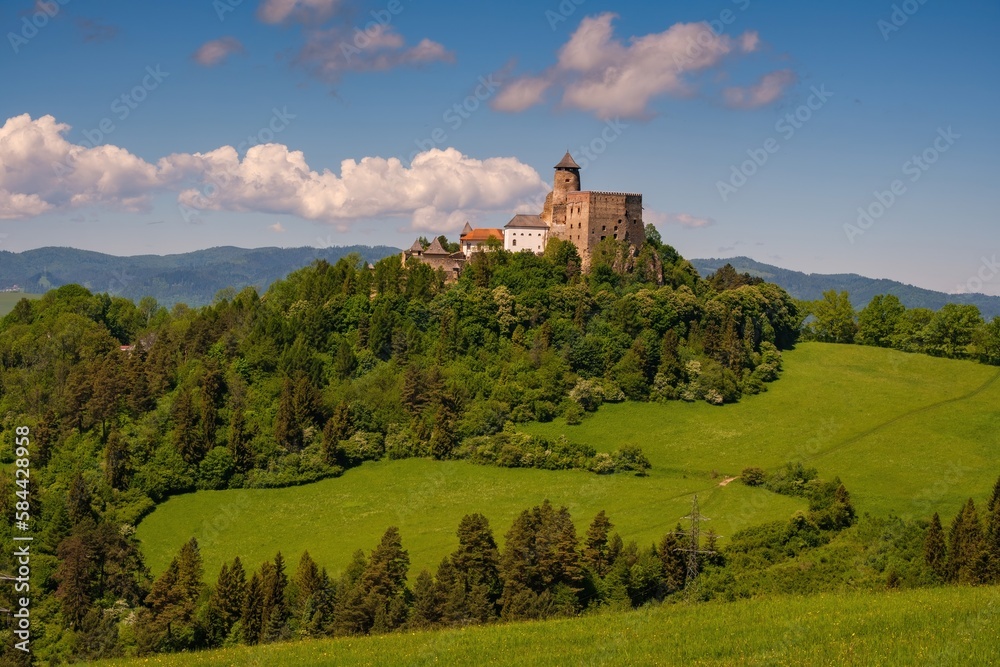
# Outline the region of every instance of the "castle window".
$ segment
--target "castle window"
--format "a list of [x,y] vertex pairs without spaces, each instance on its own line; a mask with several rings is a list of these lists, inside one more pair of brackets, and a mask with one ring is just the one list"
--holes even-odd
[[602,225],[602,231],[606,231],[606,226],[604,225]]
[[516,238],[515,238],[513,239],[512,240],[512,246],[516,246]]
[[606,236],[602,235],[601,238],[602,241],[606,239]]
[[622,219],[619,219],[618,222],[619,226],[622,222]]

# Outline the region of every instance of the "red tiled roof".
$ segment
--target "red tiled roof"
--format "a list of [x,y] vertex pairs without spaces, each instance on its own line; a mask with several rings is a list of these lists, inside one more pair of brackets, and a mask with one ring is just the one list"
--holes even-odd
[[461,236],[461,241],[483,241],[491,239],[496,239],[501,241],[504,239],[503,230],[495,228],[477,228],[479,229],[474,229],[470,232]]

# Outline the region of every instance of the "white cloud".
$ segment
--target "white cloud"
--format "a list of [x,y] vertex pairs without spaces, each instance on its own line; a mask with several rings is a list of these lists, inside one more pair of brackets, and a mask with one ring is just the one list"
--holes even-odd
[[340,0],[264,0],[258,8],[257,15],[262,22],[270,24],[281,23],[290,20],[298,21],[304,23],[321,22],[330,17],[340,3]]
[[729,87],[722,92],[727,105],[735,108],[752,109],[770,104],[781,98],[787,87],[795,83],[798,77],[792,70],[785,69],[766,74],[755,84],[744,88],[738,87]]
[[336,82],[345,72],[383,71],[403,66],[418,66],[433,62],[454,62],[454,55],[441,44],[425,38],[415,46],[407,48],[403,37],[390,25],[376,24],[365,32],[359,30],[349,31],[342,27],[311,31],[307,36],[306,42],[296,58],[296,62],[324,81]]
[[218,39],[209,41],[200,46],[192,57],[199,64],[205,66],[213,66],[220,63],[230,55],[236,53],[243,53],[244,49],[243,44],[237,39],[233,37],[223,37]]
[[286,230],[284,226],[279,222],[269,226],[268,229],[274,232],[279,233],[284,233]]
[[693,229],[706,227],[715,224],[714,220],[710,218],[695,216],[691,214],[682,212],[678,213],[667,213],[648,209],[644,211],[644,221],[658,226],[663,225],[677,225]]
[[650,102],[661,95],[690,96],[698,91],[693,78],[698,72],[718,66],[730,55],[755,52],[761,43],[756,31],[748,31],[737,37],[716,34],[708,23],[677,23],[663,32],[631,37],[626,43],[615,37],[612,23],[617,16],[611,12],[584,18],[569,40],[559,51],[556,64],[540,75],[525,76],[508,84],[493,101],[496,110],[518,112],[540,103],[549,87],[562,87],[562,105],[591,112],[604,120],[618,116],[639,117],[647,115]]
[[549,190],[533,168],[511,157],[475,159],[452,149],[434,149],[417,154],[407,168],[398,158],[369,157],[341,162],[339,175],[327,169],[316,170],[307,163],[304,154],[277,143],[252,146],[241,160],[234,147],[226,146],[204,153],[176,153],[150,164],[119,147],[106,145],[90,148],[69,143],[64,136],[70,128],[47,115],[33,121],[27,114],[9,119],[0,129],[0,218],[28,218],[47,212],[96,205],[135,210],[143,209],[157,191],[178,192],[178,202],[193,209],[258,212],[290,215],[335,224],[339,229],[358,220],[406,216],[415,228],[441,230],[459,227],[465,219],[483,212],[507,212]]
[[9,218],[33,216],[57,208],[100,204],[133,211],[148,207],[150,192],[158,186],[157,168],[123,149],[109,144],[91,147],[69,143],[63,136],[70,129],[68,125],[59,123],[50,114],[33,121],[27,113],[7,119],[0,129],[0,217]]

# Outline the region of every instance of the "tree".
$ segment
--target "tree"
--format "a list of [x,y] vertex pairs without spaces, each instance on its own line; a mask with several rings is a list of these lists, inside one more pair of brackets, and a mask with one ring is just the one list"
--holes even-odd
[[261,642],[272,642],[282,637],[288,614],[285,592],[288,582],[282,555],[278,551],[273,562],[267,562],[263,564],[261,569],[262,609],[262,619]]
[[191,392],[186,389],[179,390],[175,399],[172,414],[174,425],[174,433],[173,438],[175,446],[186,463],[197,464],[205,453],[203,446],[203,440],[199,431],[197,415],[194,408]]
[[500,555],[488,521],[481,513],[463,516],[458,529],[459,546],[451,556],[451,562],[460,610],[458,614],[468,621],[487,622],[495,616],[495,602],[499,598],[502,587],[499,575],[499,565]]
[[662,539],[657,550],[662,564],[665,593],[669,594],[684,589],[687,568],[685,552],[679,550],[686,547],[684,543],[685,537],[685,532],[679,523],[672,533],[667,533]]
[[541,505],[524,511],[518,516],[506,537],[505,546],[500,562],[500,573],[504,586],[500,601],[504,619],[528,618],[532,616],[542,593],[553,596],[559,593],[563,604],[554,613],[574,612],[578,603],[576,598],[583,582],[583,573],[577,548],[576,533],[567,508],[563,507],[557,510],[547,500]]
[[58,547],[59,564],[54,577],[59,583],[56,594],[61,604],[62,612],[71,628],[78,628],[88,613],[93,599],[96,566],[94,546],[86,534],[81,533],[66,538]]
[[263,602],[264,594],[260,575],[256,571],[251,577],[246,589],[240,620],[243,643],[250,645],[254,645],[260,642],[263,625]]
[[112,488],[123,491],[128,486],[128,482],[131,472],[128,446],[117,430],[112,430],[108,437],[107,443],[105,447],[105,479]]
[[594,518],[585,536],[582,557],[583,564],[599,577],[605,577],[610,567],[608,556],[608,540],[610,531],[613,525],[603,509]]
[[394,526],[387,529],[378,545],[372,552],[358,583],[358,592],[360,596],[363,614],[361,631],[386,632],[402,626],[406,619],[406,600],[408,593],[406,586],[406,578],[409,565],[408,552],[403,548],[398,528]]
[[889,347],[892,343],[892,337],[899,325],[900,320],[906,309],[896,295],[876,295],[860,312],[858,318],[858,332],[857,339],[860,344],[883,347]]
[[970,304],[961,304],[947,303],[939,310],[927,326],[925,335],[929,353],[950,358],[963,357],[967,355],[978,327],[983,325],[982,317],[977,307]]
[[981,583],[983,575],[981,559],[983,555],[983,543],[982,526],[973,500],[970,498],[954,520],[949,532],[948,547],[947,574],[949,581],[961,583]]
[[428,629],[439,625],[443,617],[444,600],[439,588],[428,570],[424,569],[420,572],[414,584],[413,595],[413,600],[407,625],[414,629]]
[[937,512],[933,516],[924,541],[924,561],[934,573],[943,579],[947,578],[947,555],[944,532]]
[[834,290],[829,290],[823,293],[823,299],[812,303],[812,312],[816,320],[811,324],[817,340],[826,342],[845,343],[853,343],[857,330],[857,324],[855,320],[855,312],[850,300],[849,295],[845,290],[838,293]]

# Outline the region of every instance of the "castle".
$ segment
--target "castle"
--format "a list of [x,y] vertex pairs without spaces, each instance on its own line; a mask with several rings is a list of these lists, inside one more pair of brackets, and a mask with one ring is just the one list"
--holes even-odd
[[581,190],[580,167],[568,151],[555,167],[553,189],[546,197],[542,212],[537,215],[516,214],[503,229],[487,228],[473,229],[467,222],[460,236],[460,252],[450,253],[435,239],[426,250],[417,240],[409,250],[403,252],[403,261],[413,258],[444,270],[450,279],[458,276],[464,263],[473,252],[485,250],[491,240],[502,242],[507,251],[530,251],[541,255],[550,236],[572,242],[578,250],[584,272],[589,268],[591,254],[596,245],[607,238],[626,241],[633,250],[641,246],[645,239],[641,194]]

